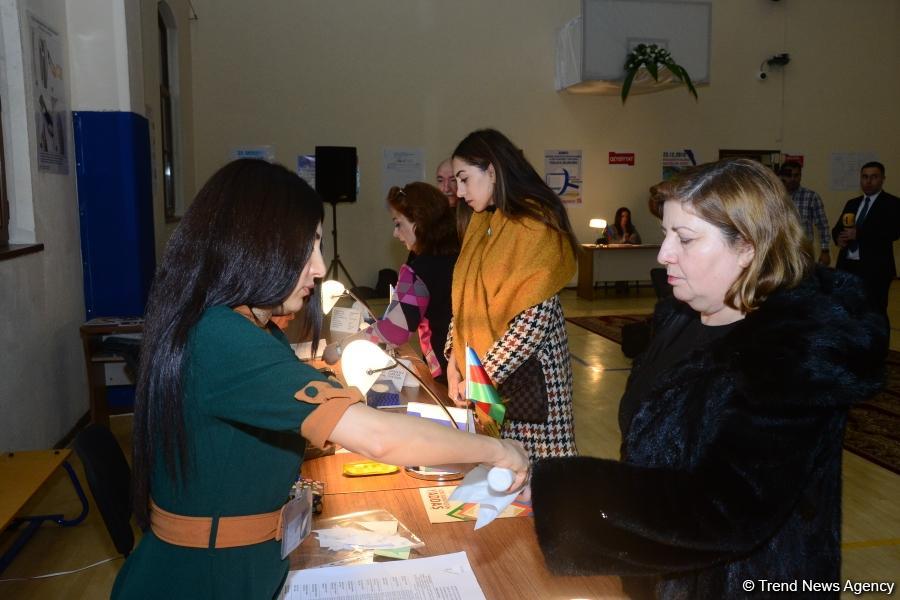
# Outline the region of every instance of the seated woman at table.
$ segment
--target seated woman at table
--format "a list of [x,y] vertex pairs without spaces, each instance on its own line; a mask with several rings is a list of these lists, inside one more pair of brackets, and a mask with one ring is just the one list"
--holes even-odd
[[626,207],[620,207],[615,214],[614,222],[607,226],[604,235],[607,244],[641,244],[641,238],[633,224],[631,218],[631,211]]
[[664,238],[658,257],[667,270],[675,297],[659,302],[654,318],[656,335],[635,363],[619,410],[623,438],[621,462],[596,458],[548,459],[535,464],[531,488],[537,535],[550,570],[562,574],[620,574],[632,598],[741,598],[762,580],[831,582],[840,580],[842,440],[849,406],[876,393],[882,384],[889,331],[885,317],[870,309],[858,281],[852,275],[815,266],[795,208],[772,170],[748,159],[730,159],[697,167],[653,188],[651,211],[662,219]]
[[328,345],[324,353],[324,360],[332,365],[338,361],[343,347],[354,339],[367,339],[397,347],[408,342],[412,333],[418,331],[420,347],[428,367],[435,380],[446,383],[446,358],[443,352],[451,317],[450,299],[453,269],[459,252],[459,242],[455,226],[454,211],[447,203],[446,197],[438,188],[422,182],[413,182],[401,188],[396,186],[390,189],[387,200],[393,223],[393,235],[411,252],[407,261],[399,270],[397,285],[383,317],[364,330]]
[[117,576],[112,598],[276,598],[289,567],[280,556],[280,511],[298,474],[307,441],[319,448],[332,442],[379,461],[395,464],[487,463],[513,468],[520,486],[528,471],[528,459],[519,443],[459,432],[421,419],[367,408],[357,389],[346,389],[297,359],[283,334],[270,322],[272,316],[300,311],[312,324],[318,340],[320,314],[315,281],[326,273],[321,253],[322,201],[302,179],[286,168],[259,160],[239,160],[222,167],[201,189],[169,241],[151,291],[147,307],[134,417],[135,512],[141,525],[150,527]]

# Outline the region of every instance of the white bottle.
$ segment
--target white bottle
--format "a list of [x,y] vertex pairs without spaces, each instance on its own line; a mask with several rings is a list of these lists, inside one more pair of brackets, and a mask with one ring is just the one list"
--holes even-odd
[[487,478],[490,489],[495,492],[501,493],[505,493],[513,483],[515,477],[513,471],[510,469],[498,467],[492,467],[488,473]]

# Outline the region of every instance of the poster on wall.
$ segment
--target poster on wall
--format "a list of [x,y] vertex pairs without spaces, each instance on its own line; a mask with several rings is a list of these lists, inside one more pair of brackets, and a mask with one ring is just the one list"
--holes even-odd
[[37,162],[39,171],[61,174],[68,174],[67,143],[68,103],[67,99],[62,41],[56,31],[29,12],[31,41],[33,96],[37,143]]
[[859,189],[860,181],[859,175],[862,165],[868,162],[878,160],[876,152],[835,152],[831,154],[830,167],[830,191],[855,191]]
[[383,148],[382,191],[382,198],[386,197],[390,188],[394,186],[401,187],[413,181],[424,181],[424,151],[420,148]]
[[662,180],[665,181],[687,168],[697,164],[693,150],[689,149],[665,151],[662,154]]
[[230,160],[247,159],[257,159],[272,162],[275,160],[275,150],[273,145],[263,145],[261,146],[247,146],[233,147],[229,153]]
[[315,154],[310,155],[298,155],[296,171],[299,176],[315,190]]
[[545,183],[559,196],[563,203],[572,204],[582,204],[582,150],[556,150],[545,150],[544,170],[545,174]]

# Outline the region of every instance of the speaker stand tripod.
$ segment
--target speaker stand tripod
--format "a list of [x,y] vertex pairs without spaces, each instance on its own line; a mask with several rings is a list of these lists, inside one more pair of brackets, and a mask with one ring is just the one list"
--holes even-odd
[[337,203],[330,203],[332,210],[332,227],[333,249],[334,254],[331,262],[326,272],[324,279],[326,280],[333,279],[340,280],[340,273],[342,270],[350,285],[349,290],[357,287],[353,279],[345,265],[341,262],[338,250],[338,242],[337,219],[336,213],[337,211]]

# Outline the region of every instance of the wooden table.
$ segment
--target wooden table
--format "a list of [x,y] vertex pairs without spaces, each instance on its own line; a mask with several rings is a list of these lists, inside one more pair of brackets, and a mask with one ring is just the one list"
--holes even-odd
[[[479,583],[488,599],[577,599],[623,597],[618,577],[565,577],[552,575],[547,571],[534,533],[533,520],[527,517],[501,518],[475,533],[473,522],[431,524],[425,512],[420,497],[419,488],[442,484],[412,478],[402,473],[358,478],[344,477],[340,471],[344,462],[362,458],[353,454],[338,454],[308,461],[303,467],[303,475],[325,481],[324,509],[320,519],[360,511],[378,509],[387,510],[424,542],[424,547],[415,550],[411,558],[465,551]],[[321,564],[321,553],[315,536],[310,536],[290,557],[291,569],[303,569]]]
[[[631,281],[638,282],[650,280],[650,269],[659,266],[656,260],[660,244],[612,244],[606,245],[582,244],[578,259],[578,273],[577,296],[592,301],[595,297],[595,282],[599,280],[604,281]],[[595,254],[599,251],[600,257],[597,261],[597,276],[595,276]]]
[[[527,517],[501,518],[475,533],[473,521],[431,524],[421,502],[420,488],[456,484],[460,481],[438,482],[409,477],[403,470],[393,474],[364,477],[347,477],[342,474],[343,464],[365,458],[355,453],[339,453],[304,461],[302,472],[305,477],[325,482],[322,519],[355,512],[378,509],[387,510],[424,542],[424,547],[413,550],[412,558],[466,551],[477,579],[488,599],[576,599],[624,597],[618,577],[569,577],[553,576],[547,571],[535,536],[533,520]],[[290,555],[291,569],[310,568],[334,560],[334,555],[320,549],[316,537],[312,535]],[[435,382],[423,366],[414,363],[425,385],[446,402],[450,402],[444,386]],[[400,394],[403,401],[433,402],[421,387],[404,387]]]
[[[69,526],[78,524],[86,517],[88,510],[88,503],[72,467],[68,464],[67,459],[72,451],[68,449],[12,452],[0,455],[0,532],[26,524],[11,545],[0,558],[0,574],[6,568],[18,552],[44,522],[50,520],[61,526]],[[61,465],[66,469],[82,505],[81,513],[73,519],[65,519],[62,514],[29,516],[19,517],[18,513]]]

